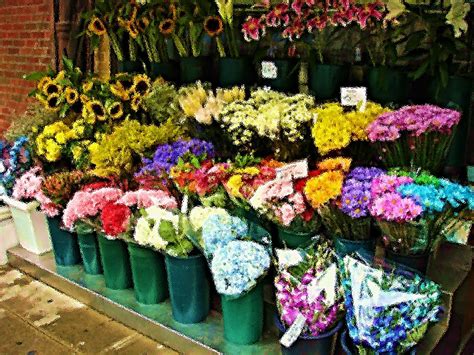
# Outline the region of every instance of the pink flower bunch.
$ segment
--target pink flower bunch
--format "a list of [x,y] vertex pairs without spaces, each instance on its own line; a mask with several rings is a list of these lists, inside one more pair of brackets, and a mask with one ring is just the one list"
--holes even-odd
[[167,192],[160,190],[154,190],[138,189],[140,190],[126,192],[117,202],[117,204],[122,204],[129,207],[148,208],[152,206],[156,206],[161,208],[170,209],[174,209],[178,207],[176,199]]
[[111,202],[115,202],[123,196],[123,193],[121,189],[108,187],[105,187],[90,191],[78,191],[68,203],[64,211],[63,218],[63,222],[66,228],[71,229],[78,220],[94,218],[98,216],[106,205]]
[[260,17],[248,17],[242,28],[243,35],[247,41],[258,40],[265,35],[267,28],[282,28],[282,37],[287,38],[291,41],[298,39],[306,32],[311,33],[316,29],[321,30],[329,26],[346,26],[351,23],[357,22],[361,28],[365,28],[370,19],[378,21],[384,19],[385,11],[385,7],[382,2],[377,0],[371,3],[362,5],[357,3],[353,0],[337,0],[329,1],[307,0],[294,0],[289,3],[281,3],[273,7],[265,14]]
[[442,108],[434,105],[417,105],[405,106],[396,111],[388,112],[381,115],[367,127],[368,138],[373,142],[378,141],[393,141],[399,138],[403,131],[418,136],[426,132],[434,131],[442,133],[449,134],[454,126],[457,125],[461,118],[461,113],[455,110]]
[[369,207],[370,212],[373,217],[388,221],[402,222],[414,220],[422,214],[423,209],[414,199],[407,197],[403,197],[397,192],[397,188],[402,185],[408,184],[413,182],[412,178],[404,176],[395,176],[383,174],[373,180],[371,187],[371,193],[372,201]]

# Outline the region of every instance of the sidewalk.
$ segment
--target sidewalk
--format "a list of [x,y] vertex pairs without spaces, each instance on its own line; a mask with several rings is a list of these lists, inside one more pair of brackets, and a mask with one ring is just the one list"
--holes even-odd
[[10,267],[0,267],[0,340],[0,354],[79,354],[83,353],[92,354],[103,353],[126,354],[177,354],[176,352],[97,312],[83,304],[28,276]]

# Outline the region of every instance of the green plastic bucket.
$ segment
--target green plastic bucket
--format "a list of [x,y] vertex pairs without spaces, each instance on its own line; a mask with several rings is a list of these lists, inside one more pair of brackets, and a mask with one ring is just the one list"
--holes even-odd
[[161,77],[167,81],[177,81],[179,78],[179,67],[178,63],[171,61],[160,63],[151,63],[151,75],[153,79]]
[[375,242],[373,239],[363,240],[351,240],[337,237],[334,241],[336,253],[342,257],[349,254],[360,251],[364,251],[369,253],[373,252],[375,246]]
[[409,82],[407,73],[393,68],[381,66],[383,67],[370,67],[368,74],[368,98],[382,104],[392,103],[390,102],[399,103],[405,103],[407,100],[407,95],[409,91]]
[[55,217],[53,218],[49,218],[47,219],[56,263],[57,265],[66,266],[76,265],[81,263],[81,257],[77,240],[75,236],[71,233],[65,230],[60,228],[61,222],[61,217]]
[[392,252],[391,250],[387,249],[386,252],[386,258],[398,264],[405,266],[410,269],[417,271],[422,274],[426,274],[427,269],[429,261],[430,254],[429,253],[410,255],[404,255]]
[[278,226],[277,242],[280,247],[286,247],[292,249],[303,248],[311,243],[311,237],[315,236],[316,232],[308,232],[302,233],[294,232]]
[[209,76],[208,67],[208,58],[204,57],[184,57],[180,59],[180,79],[181,83],[186,84],[193,83],[199,80],[204,81],[208,80]]
[[140,62],[138,61],[119,61],[118,64],[118,71],[120,72],[129,73],[133,73],[142,72],[143,68]]
[[143,247],[133,243],[128,243],[128,249],[129,253],[134,286],[135,296],[138,302],[144,304],[156,304],[165,300],[168,296],[168,289],[165,266],[164,257],[156,251]]
[[103,274],[102,266],[100,258],[100,253],[97,238],[95,232],[91,233],[77,233],[80,251],[82,257],[84,270],[86,274],[94,275]]
[[346,66],[326,64],[311,64],[309,70],[309,88],[311,93],[317,98],[323,100],[338,98],[340,93],[340,87],[346,82],[349,72],[349,68]]
[[200,254],[186,258],[178,258],[167,255],[165,258],[169,289],[173,317],[177,322],[185,324],[199,323],[207,317],[210,309],[210,294],[209,283],[207,277],[207,265],[204,256]]
[[243,58],[220,58],[218,64],[218,85],[221,87],[228,87],[244,85],[253,85],[256,76],[254,66],[251,58],[241,57]]
[[226,340],[235,344],[244,345],[252,344],[258,341],[261,337],[263,329],[264,314],[263,309],[263,283],[259,283],[255,288],[240,298],[232,299],[226,296],[221,296],[222,308],[224,324],[224,336]]
[[133,287],[129,256],[126,243],[120,240],[108,240],[101,232],[98,236],[99,246],[101,258],[104,274],[106,287],[115,290],[127,289]]
[[280,59],[276,60],[268,60],[274,63],[277,68],[277,78],[273,79],[263,79],[263,85],[270,86],[273,90],[285,92],[297,92],[299,85],[299,64],[298,60],[290,59]]

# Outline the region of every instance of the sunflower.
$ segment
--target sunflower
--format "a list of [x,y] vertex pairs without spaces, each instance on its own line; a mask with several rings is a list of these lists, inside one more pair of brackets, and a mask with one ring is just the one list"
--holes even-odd
[[210,37],[214,37],[219,35],[222,33],[223,29],[223,23],[220,17],[216,16],[210,16],[205,19],[204,24],[204,28],[206,32]]
[[110,89],[113,95],[114,95],[119,98],[123,101],[127,101],[130,99],[130,95],[129,94],[125,89],[121,82],[117,81],[116,83],[110,85]]
[[40,91],[43,91],[44,86],[49,83],[51,82],[51,78],[47,76],[45,76],[39,81],[37,85],[37,89]]
[[150,78],[143,74],[139,74],[141,75],[136,75],[133,79],[133,86],[132,90],[139,95],[143,96],[147,94],[151,87]]
[[140,95],[135,94],[132,98],[131,101],[131,107],[133,111],[137,112],[139,109],[141,104],[141,100],[142,100]]
[[92,33],[93,33],[99,36],[105,35],[107,31],[106,30],[105,26],[101,19],[100,19],[97,17],[93,17],[90,22],[88,26],[88,30]]
[[162,21],[161,21],[159,25],[159,29],[162,34],[166,36],[166,35],[170,35],[174,32],[175,28],[175,21],[171,19],[166,19]]
[[80,100],[82,104],[85,104],[90,101],[90,99],[87,95],[83,94],[80,94]]
[[116,82],[122,85],[123,89],[126,91],[130,91],[133,85],[133,82],[130,75],[126,73],[118,73],[115,77]]
[[146,17],[142,17],[136,21],[136,24],[140,32],[145,32],[146,28],[149,26],[150,22],[148,18]]
[[87,93],[88,92],[92,89],[93,85],[93,82],[92,81],[88,81],[84,83],[83,82],[82,89],[83,93]]
[[124,112],[123,111],[123,107],[122,103],[118,102],[114,102],[108,106],[107,110],[108,114],[113,118],[111,119],[118,119],[122,117]]
[[131,38],[136,39],[139,33],[138,28],[135,22],[130,22],[129,24],[128,22],[127,28],[126,28]]
[[51,111],[56,112],[60,110],[61,106],[61,99],[58,93],[51,93],[53,94],[49,95],[46,101],[47,105],[45,106]]
[[98,120],[103,121],[106,119],[106,113],[102,103],[96,100],[94,100],[86,103],[87,109],[91,115],[96,117]]
[[59,85],[52,81],[48,81],[43,87],[43,92],[46,96],[50,96],[52,94],[59,94],[61,90],[61,88]]
[[79,95],[77,91],[73,88],[67,87],[65,90],[65,95],[67,103],[71,105],[75,104],[78,100],[79,99]]

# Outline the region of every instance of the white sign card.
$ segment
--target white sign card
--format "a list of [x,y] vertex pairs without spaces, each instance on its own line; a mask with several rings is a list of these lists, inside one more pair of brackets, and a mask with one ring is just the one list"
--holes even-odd
[[306,319],[300,312],[297,317],[293,323],[288,329],[285,333],[280,340],[280,343],[284,346],[288,348],[289,347],[297,340],[303,330],[304,327],[306,322]]
[[276,169],[277,178],[284,179],[297,179],[306,178],[308,175],[308,163],[307,159],[303,159],[295,162],[286,164],[281,167]]
[[341,87],[341,106],[359,106],[359,111],[365,111],[367,102],[367,87]]
[[278,76],[278,69],[275,63],[271,61],[262,61],[261,66],[261,74],[262,78],[267,79],[276,79]]

